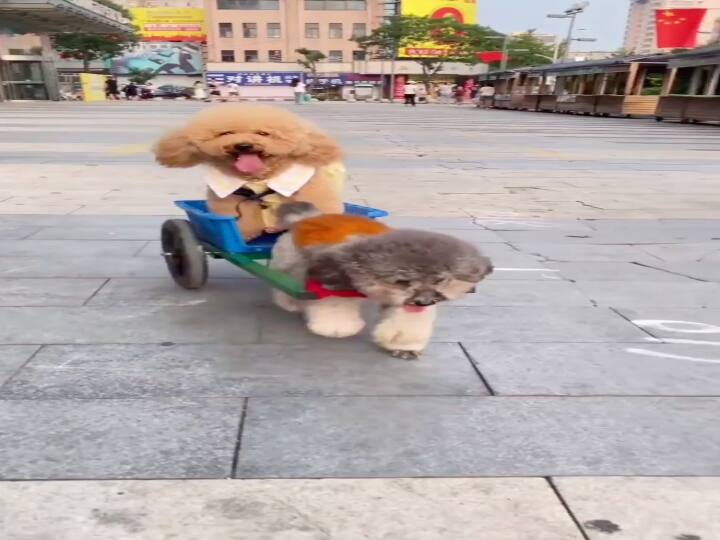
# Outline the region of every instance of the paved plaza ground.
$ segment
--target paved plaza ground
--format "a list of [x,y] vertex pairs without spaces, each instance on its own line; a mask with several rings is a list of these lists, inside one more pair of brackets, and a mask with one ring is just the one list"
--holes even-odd
[[308,335],[298,318],[272,308],[266,287],[223,261],[212,261],[209,286],[196,292],[178,289],[167,276],[158,241],[160,223],[175,212],[172,200],[202,197],[202,174],[196,170],[168,170],[154,164],[148,150],[154,138],[205,105],[155,102],[0,104],[0,540],[313,540],[317,539],[456,540],[719,540],[720,528],[720,128],[626,119],[608,119],[447,106],[404,107],[381,104],[315,104],[299,109],[343,142],[351,175],[345,200],[389,209],[391,224],[443,231],[474,243],[493,259],[497,271],[471,295],[442,309],[432,346],[419,362],[398,361],[373,348],[366,334],[339,343]]

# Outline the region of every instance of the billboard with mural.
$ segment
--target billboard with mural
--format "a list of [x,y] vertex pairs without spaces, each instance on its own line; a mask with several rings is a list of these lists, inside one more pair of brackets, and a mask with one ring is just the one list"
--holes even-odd
[[[476,0],[403,0],[401,6],[401,15],[411,15],[439,19],[450,17],[460,23],[477,24],[477,5]],[[400,48],[398,52],[400,57],[413,58],[430,58],[444,55],[444,48],[434,43],[419,43],[411,46]]]
[[204,10],[200,8],[130,8],[133,22],[137,27],[143,41],[159,41],[163,42],[176,41],[203,42],[206,38]]
[[132,49],[120,57],[114,58],[112,62],[112,73],[124,76],[134,70],[149,70],[158,75],[164,74],[173,75],[197,75],[202,73],[202,52],[200,43],[156,42],[140,42]]

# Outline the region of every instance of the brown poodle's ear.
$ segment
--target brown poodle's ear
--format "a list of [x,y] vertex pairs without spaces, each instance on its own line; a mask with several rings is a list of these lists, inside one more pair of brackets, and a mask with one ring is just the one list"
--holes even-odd
[[167,167],[176,168],[185,168],[197,165],[200,161],[200,156],[195,146],[183,130],[177,130],[167,134],[156,143],[153,149],[157,162]]
[[307,146],[302,153],[311,158],[318,163],[327,164],[342,160],[342,153],[339,147],[335,141],[323,133],[311,131],[307,133],[305,142]]

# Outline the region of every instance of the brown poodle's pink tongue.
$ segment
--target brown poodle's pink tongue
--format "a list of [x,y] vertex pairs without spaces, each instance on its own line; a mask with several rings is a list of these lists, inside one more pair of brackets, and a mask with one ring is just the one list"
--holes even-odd
[[241,174],[256,174],[265,169],[265,165],[259,155],[250,153],[252,154],[243,154],[237,157],[234,166]]

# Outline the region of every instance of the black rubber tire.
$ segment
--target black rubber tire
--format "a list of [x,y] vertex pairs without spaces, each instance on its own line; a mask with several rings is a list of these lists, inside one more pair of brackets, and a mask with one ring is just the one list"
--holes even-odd
[[163,253],[169,272],[176,283],[186,289],[199,289],[206,284],[208,277],[208,270],[207,257],[193,230],[191,225],[187,220],[179,219],[171,219],[164,222],[161,229],[161,242]]
[[656,122],[662,122],[664,121],[664,117],[660,116],[656,116],[655,118]]

